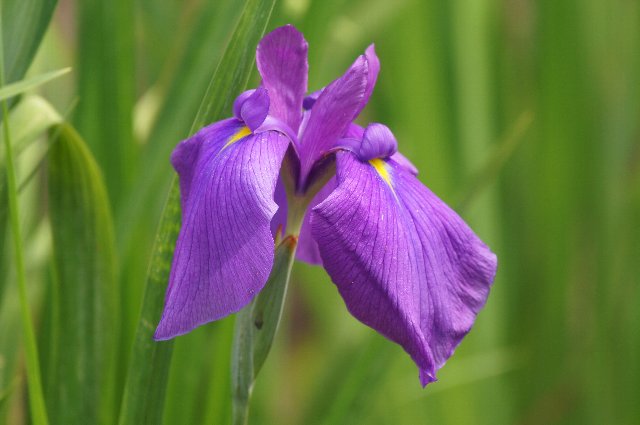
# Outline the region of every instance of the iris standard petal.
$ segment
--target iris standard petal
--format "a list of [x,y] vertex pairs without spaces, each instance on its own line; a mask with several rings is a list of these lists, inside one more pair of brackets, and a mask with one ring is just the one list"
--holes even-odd
[[366,106],[373,91],[375,87],[380,69],[380,62],[375,51],[375,47],[372,43],[365,51],[365,56],[367,60],[368,64],[367,85],[366,90],[359,109],[356,115],[360,113],[362,109]]
[[345,132],[352,121],[358,113],[367,88],[368,63],[364,54],[356,60],[343,76],[334,81],[323,90],[311,109],[309,118],[304,129],[299,151],[301,163],[300,185],[304,186],[306,182],[306,177],[317,160],[333,147],[335,143]]
[[393,155],[397,150],[397,142],[394,136],[388,127],[379,123],[373,123],[368,125],[364,131],[361,144],[358,150],[358,156],[363,160],[368,160],[381,157],[384,158]]
[[240,115],[243,121],[252,132],[262,125],[266,118],[269,111],[270,99],[266,89],[261,86],[256,89],[242,104],[240,108]]
[[185,173],[186,167],[179,166],[180,180],[187,179],[189,188],[184,204],[182,226],[176,246],[162,317],[155,334],[156,340],[168,339],[187,332],[202,324],[221,318],[241,309],[263,288],[273,264],[274,244],[270,224],[278,206],[274,201],[274,192],[283,157],[290,142],[287,137],[278,132],[247,133],[244,126],[230,135],[226,125],[219,125],[219,132],[214,132],[215,126],[203,135],[204,130],[182,145],[200,144],[197,154],[189,156],[194,171]]
[[308,45],[303,36],[295,27],[288,25],[276,29],[264,37],[258,45],[256,56],[257,66],[262,79],[262,83],[268,91],[271,102],[270,114],[287,124],[296,133],[302,119],[302,104],[307,88],[308,65],[307,58]]
[[435,373],[452,354],[455,348],[470,329],[477,314],[486,301],[496,268],[496,257],[459,216],[417,180],[415,176],[392,160],[361,161],[349,152],[337,153],[337,189],[313,210],[312,233],[318,244],[324,266],[339,290],[350,312],[361,321],[402,346],[411,356],[420,369],[420,379],[423,386],[435,379]]

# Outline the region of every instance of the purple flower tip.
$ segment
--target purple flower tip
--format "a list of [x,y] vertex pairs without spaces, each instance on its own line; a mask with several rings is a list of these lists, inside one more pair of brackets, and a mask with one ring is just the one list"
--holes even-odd
[[361,144],[358,153],[361,159],[366,160],[370,160],[376,158],[387,158],[394,154],[397,150],[397,141],[389,128],[383,124],[373,123],[367,126],[364,132]]

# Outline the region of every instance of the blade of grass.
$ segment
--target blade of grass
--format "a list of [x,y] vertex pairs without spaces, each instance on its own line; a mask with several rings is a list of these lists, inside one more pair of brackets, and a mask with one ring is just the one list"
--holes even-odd
[[[37,347],[36,340],[27,297],[23,244],[19,217],[20,217],[17,193],[16,176],[9,125],[9,112],[6,100],[2,102],[4,138],[6,157],[7,190],[9,209],[9,216],[13,239],[15,265],[19,292],[19,299],[21,310],[21,319],[24,337],[28,388],[32,419],[36,425],[44,425],[48,424],[46,408],[43,396]],[[4,49],[2,19],[2,5],[0,5],[0,87],[4,86],[5,76]]]
[[106,190],[98,166],[78,133],[69,124],[62,124],[51,129],[54,136],[48,159],[48,188],[55,268],[60,315],[55,322],[60,325],[55,346],[60,352],[49,353],[56,359],[52,374],[52,385],[49,389],[50,417],[54,423],[75,424],[109,424],[114,422],[113,394],[114,360],[118,315],[116,311],[116,273],[113,225]]
[[133,107],[135,99],[134,30],[134,2],[127,0],[112,0],[108,1],[78,1],[79,24],[77,65],[79,105],[75,122],[78,130],[89,145],[104,173],[108,191],[114,207],[121,205],[120,198],[132,181],[133,172],[136,168],[138,148],[133,139]]
[[522,140],[524,135],[533,122],[534,116],[531,111],[524,111],[518,118],[502,141],[495,148],[487,161],[476,173],[471,179],[464,192],[460,197],[456,209],[458,211],[463,211],[468,208],[485,187],[494,182],[506,163],[517,148]]
[[0,101],[13,97],[35,88],[70,72],[71,68],[65,68],[58,70],[49,72],[3,86],[0,90]]
[[3,0],[3,6],[4,12],[2,26],[4,30],[5,44],[5,82],[9,83],[22,79],[33,59],[51,19],[58,0]]
[[[142,423],[160,423],[173,344],[172,342],[154,342],[152,338],[155,327],[160,317],[174,249],[180,225],[180,217],[179,190],[174,179],[161,220],[152,254],[143,302],[141,315],[138,325],[120,415],[120,425],[136,425]],[[255,46],[263,34],[276,0],[247,0],[243,12],[219,65],[213,75],[211,82],[192,125],[190,134],[207,123],[223,118],[230,112],[234,98],[246,86],[253,66]]]

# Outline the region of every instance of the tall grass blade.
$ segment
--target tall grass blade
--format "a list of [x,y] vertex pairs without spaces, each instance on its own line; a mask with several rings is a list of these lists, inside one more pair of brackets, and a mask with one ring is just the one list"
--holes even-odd
[[134,34],[134,2],[127,0],[112,0],[108,1],[78,1],[79,23],[79,40],[77,60],[79,106],[76,118],[77,129],[90,146],[104,173],[109,195],[116,209],[120,204],[119,199],[131,183],[137,164],[138,145],[133,141],[133,107],[135,99]]
[[[174,249],[180,225],[180,208],[178,187],[174,179],[161,220],[152,254],[143,302],[141,315],[136,333],[120,416],[120,425],[147,423],[159,423],[162,413],[173,342],[154,342],[152,338],[155,327],[160,317]],[[242,14],[218,67],[213,75],[211,82],[192,125],[190,133],[210,122],[223,118],[230,113],[233,100],[246,85],[253,67],[255,48],[265,29],[276,0],[247,0]]]
[[[13,239],[14,257],[19,299],[21,318],[25,348],[26,363],[30,408],[33,422],[37,425],[44,425],[49,424],[43,395],[37,345],[27,294],[24,255],[16,179],[16,174],[9,121],[9,110],[6,100],[1,103],[6,164],[7,193],[10,225]],[[3,29],[2,23],[4,16],[2,12],[2,4],[0,4],[0,88],[5,85],[5,71]]]
[[88,149],[76,131],[66,123],[50,130],[55,138],[49,153],[48,166],[48,191],[58,298],[61,305],[56,310],[60,315],[53,321],[59,325],[53,352],[48,353],[54,358],[51,386],[47,392],[52,423],[77,424],[110,424],[114,422],[113,394],[114,358],[118,324],[115,249],[112,218],[105,186],[99,169]]
[[13,97],[35,88],[68,73],[72,69],[68,68],[52,71],[10,84],[3,86],[0,90],[0,101]]
[[3,11],[2,22],[5,50],[5,84],[21,80],[29,67],[50,21],[58,0],[2,0]]

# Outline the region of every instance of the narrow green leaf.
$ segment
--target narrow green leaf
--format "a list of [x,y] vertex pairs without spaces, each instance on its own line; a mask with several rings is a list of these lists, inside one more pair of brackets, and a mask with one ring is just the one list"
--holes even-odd
[[49,72],[42,74],[7,85],[0,88],[0,101],[16,96],[53,80],[71,71],[71,67],[58,70]]
[[462,211],[469,207],[473,200],[490,184],[495,181],[498,176],[509,159],[513,154],[523,139],[526,132],[532,124],[534,116],[532,112],[528,110],[521,114],[501,142],[496,146],[486,162],[475,174],[471,179],[463,195],[460,196],[456,209]]
[[[159,423],[162,412],[173,343],[169,342],[154,342],[152,338],[155,327],[160,317],[174,249],[180,226],[180,200],[178,187],[174,178],[161,220],[152,254],[141,314],[136,333],[120,416],[120,425],[136,425],[142,423]],[[254,62],[255,48],[265,29],[276,0],[247,0],[243,12],[229,44],[213,77],[191,129],[191,133],[208,122],[214,121],[222,118],[230,113],[233,99],[247,84]]]
[[[6,394],[6,397],[0,405],[0,423],[11,423],[7,417],[10,413],[11,398],[15,393],[16,389],[22,388],[22,385],[15,385],[15,380],[19,378],[19,369],[22,342],[21,327],[20,303],[16,285],[7,285],[0,299],[0,357],[2,360],[0,363],[0,392]],[[2,280],[8,278],[6,268],[2,268]]]
[[37,49],[53,15],[57,0],[3,0],[3,11],[2,22],[5,50],[5,82],[9,83],[22,79],[32,61]]
[[[41,375],[36,338],[28,300],[22,233],[20,222],[20,206],[18,200],[18,195],[14,157],[9,121],[9,110],[7,102],[1,100],[4,143],[6,162],[7,196],[14,252],[14,257],[23,334],[25,345],[25,361],[27,373],[29,402],[33,422],[37,425],[48,425],[47,413],[42,390]],[[3,36],[4,32],[3,23],[2,3],[0,3],[0,87],[5,85],[5,62],[4,57],[5,53]]]
[[155,327],[160,317],[176,239],[180,228],[179,190],[172,190],[169,195],[155,242],[144,294],[141,315],[137,328],[119,419],[120,425],[155,424],[161,423],[164,400],[173,346],[173,341],[156,342],[152,339]]
[[[17,157],[26,146],[34,141],[53,125],[61,122],[62,118],[48,102],[38,96],[26,96],[11,110],[8,122],[11,129],[11,141]],[[3,148],[0,152],[0,270],[5,270],[4,265],[5,258],[4,253],[6,244],[8,209],[7,187],[5,163],[5,152]],[[6,284],[6,278],[0,278],[0,300],[2,297],[4,288]],[[0,139],[4,144],[4,130],[0,135]]]
[[105,186],[97,164],[77,132],[66,123],[51,129],[55,138],[49,154],[48,169],[48,191],[58,298],[60,302],[56,321],[61,326],[57,333],[56,352],[49,354],[55,358],[48,396],[52,423],[77,424],[113,423],[113,357],[117,326],[116,297],[116,273],[113,224]]
[[131,183],[137,164],[138,145],[133,141],[133,107],[135,99],[134,28],[135,21],[134,10],[135,3],[128,0],[93,1],[78,1],[79,26],[77,63],[79,106],[76,117],[76,127],[89,145],[104,173],[108,191],[114,206],[121,205],[120,197]]
[[264,288],[251,303],[237,314],[233,344],[232,363],[233,425],[243,425],[247,423],[250,397],[253,384],[266,359],[276,333],[282,313],[287,288],[295,255],[297,240],[294,236],[288,236],[276,249],[273,268],[270,276]]

